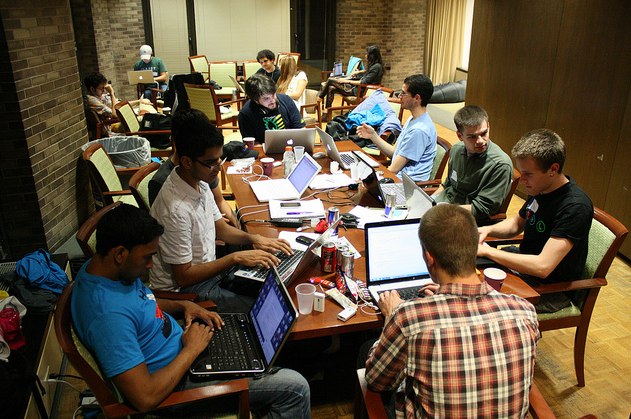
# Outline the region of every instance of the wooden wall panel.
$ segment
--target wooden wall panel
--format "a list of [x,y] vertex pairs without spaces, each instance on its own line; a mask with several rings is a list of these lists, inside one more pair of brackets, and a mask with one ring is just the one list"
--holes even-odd
[[631,34],[628,30],[628,18],[631,14],[631,2],[611,1],[565,1],[557,48],[546,126],[560,134],[566,143],[568,156],[565,172],[575,178],[577,182],[590,196],[595,205],[604,208],[607,192],[607,185],[611,177],[615,154],[631,82]]
[[500,2],[492,0],[476,0],[475,4],[466,100],[466,104],[476,104],[486,109],[489,115],[491,130],[491,139],[497,143],[509,154],[512,147],[523,134],[533,129],[543,127],[546,119],[548,102],[552,80],[558,33],[562,15],[562,2],[545,0]]

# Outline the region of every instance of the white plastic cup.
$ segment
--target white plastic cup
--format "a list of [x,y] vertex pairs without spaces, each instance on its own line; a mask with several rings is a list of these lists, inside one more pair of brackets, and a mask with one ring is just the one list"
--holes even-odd
[[339,168],[339,163],[335,161],[332,161],[330,164],[330,172],[333,174],[338,173],[340,169]]
[[351,163],[350,165],[350,169],[351,179],[354,181],[359,181],[359,163]]
[[316,289],[315,285],[306,283],[296,285],[296,288],[295,288],[297,296],[299,313],[303,315],[307,315],[311,313],[313,309],[314,296]]
[[274,159],[270,157],[260,158],[261,163],[263,167],[263,172],[265,176],[271,177],[273,171],[273,167]]
[[293,149],[296,163],[300,161],[304,154],[304,150],[305,150],[304,146],[294,146]]
[[507,276],[506,272],[500,269],[496,268],[486,268],[483,272],[485,280],[491,287],[498,291],[500,291],[502,285]]
[[243,137],[243,142],[246,146],[248,149],[253,150],[254,148],[255,142],[255,138],[253,137],[245,137],[244,139]]

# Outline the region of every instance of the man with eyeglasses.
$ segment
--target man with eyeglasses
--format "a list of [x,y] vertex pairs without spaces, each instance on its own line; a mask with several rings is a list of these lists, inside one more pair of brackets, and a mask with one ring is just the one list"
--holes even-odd
[[[280,261],[273,253],[280,251],[291,255],[291,246],[285,241],[247,233],[226,223],[218,209],[209,186],[220,171],[223,142],[223,136],[201,111],[192,109],[175,112],[172,122],[172,134],[180,164],[170,173],[149,212],[164,228],[157,254],[153,257],[154,265],[150,275],[151,286],[157,289],[197,293],[202,300],[212,299],[223,312],[247,312],[254,300],[237,288],[230,273],[233,266],[238,265],[271,267]],[[214,246],[216,238],[233,245],[253,245],[254,250],[238,251],[217,259]]]
[[246,80],[245,85],[246,94],[249,99],[239,113],[238,118],[239,129],[243,138],[254,137],[257,142],[264,143],[265,130],[275,130],[299,128],[305,127],[305,123],[292,98],[284,94],[276,93],[276,85],[271,78],[260,74],[255,74]]
[[434,88],[431,80],[423,74],[410,75],[404,80],[401,92],[398,96],[401,101],[401,107],[410,111],[412,115],[406,122],[397,140],[396,145],[391,144],[381,138],[372,127],[364,123],[356,129],[360,138],[370,139],[386,156],[392,158],[388,169],[400,178],[403,171],[415,181],[427,181],[431,173],[436,152],[437,134],[435,126],[426,110],[427,104],[433,93]]
[[472,212],[478,225],[488,224],[489,217],[497,213],[511,186],[513,167],[510,157],[497,145],[489,140],[489,133],[490,127],[486,111],[479,106],[467,105],[455,113],[454,120],[460,142],[454,145],[450,152],[447,179],[432,196],[438,202],[445,202],[461,205]]

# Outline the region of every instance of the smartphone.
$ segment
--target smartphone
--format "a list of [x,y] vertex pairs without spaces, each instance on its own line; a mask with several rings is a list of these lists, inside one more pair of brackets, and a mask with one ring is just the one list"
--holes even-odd
[[295,241],[306,246],[308,246],[315,241],[311,238],[306,236],[301,235],[301,236],[296,237]]

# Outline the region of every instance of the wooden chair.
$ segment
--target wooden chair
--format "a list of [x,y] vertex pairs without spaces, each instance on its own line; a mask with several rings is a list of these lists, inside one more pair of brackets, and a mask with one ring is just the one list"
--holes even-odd
[[[70,304],[74,283],[70,283],[65,289],[57,302],[54,318],[54,325],[57,338],[61,348],[72,365],[83,378],[93,393],[106,417],[114,418],[139,415],[146,412],[140,412],[119,396],[112,383],[105,379],[92,355],[78,338],[72,326],[72,315]],[[238,417],[243,419],[250,418],[248,394],[248,382],[246,378],[209,385],[204,387],[175,392],[170,395],[159,405],[155,411],[208,399],[231,395],[238,396]]]
[[507,211],[513,196],[519,184],[521,173],[515,168],[513,168],[513,174],[510,188],[498,211],[498,213],[490,217],[490,224],[496,223],[507,218]]
[[137,205],[129,189],[123,189],[119,175],[132,176],[139,168],[132,168],[116,169],[111,159],[103,147],[100,143],[93,143],[82,154],[83,159],[87,165],[92,187],[94,197],[100,207],[110,204],[116,201],[121,201],[133,205]]
[[221,98],[231,99],[234,88],[234,86],[229,76],[236,78],[237,76],[237,63],[234,61],[210,61],[208,64],[210,79],[216,82],[222,89],[215,89],[215,94]]
[[205,55],[197,55],[195,56],[189,56],[188,58],[190,65],[191,73],[198,72],[202,74],[204,78],[204,82],[208,82],[209,78],[209,63]]
[[[355,413],[354,417],[357,419],[363,418],[378,419],[386,419],[387,415],[384,406],[380,393],[368,389],[367,383],[365,379],[365,368],[357,369],[357,375],[356,392],[354,404]],[[554,419],[556,417],[543,397],[533,380],[529,395],[529,412],[534,419]]]
[[258,71],[261,67],[260,63],[256,60],[245,60],[243,63],[243,79],[245,80]]
[[318,95],[319,91],[312,89],[306,89],[305,100],[305,104],[300,107],[300,112],[303,116],[307,127],[321,127],[322,122],[322,118],[319,99]]
[[277,54],[276,63],[280,63],[281,58],[288,56],[294,59],[295,60],[297,65],[299,65],[301,54],[296,52],[280,52]]
[[160,163],[153,162],[148,165],[140,168],[129,180],[129,188],[137,203],[138,207],[149,211],[150,207],[148,185],[151,179],[160,166]]
[[367,97],[368,97],[376,91],[381,89],[389,97],[393,97],[394,89],[388,88],[384,86],[378,85],[371,85],[359,84],[357,92],[357,96],[342,96],[342,104],[353,105],[357,105],[363,101]]
[[212,86],[208,85],[194,85],[185,83],[184,86],[186,90],[191,108],[200,110],[206,114],[209,119],[219,127],[223,126],[229,123],[233,126],[236,131],[238,121],[238,111],[233,109],[228,113],[222,114],[220,110],[220,106],[229,106],[235,103],[238,108],[247,100],[243,97],[233,101],[220,102]]
[[[118,117],[125,130],[125,135],[135,135],[150,139],[152,136],[159,135],[171,135],[171,130],[141,130],[141,125],[131,105],[126,101],[122,101],[117,103],[115,109]],[[163,149],[159,149],[154,147],[151,148],[151,155],[154,157],[169,157],[172,153],[172,146]]]
[[[616,255],[628,233],[628,229],[620,222],[602,209],[594,207],[594,213],[588,239],[588,254],[582,277],[564,282],[542,284],[532,287],[541,295],[559,293],[564,293],[569,296],[572,302],[571,306],[552,313],[538,313],[539,327],[540,331],[544,331],[576,327],[574,343],[574,359],[575,371],[579,387],[583,387],[585,383],[584,374],[584,358],[587,334],[592,313],[601,287],[607,285],[606,275]],[[492,239],[486,242],[493,246],[512,244],[519,244],[523,236],[506,239]]]

